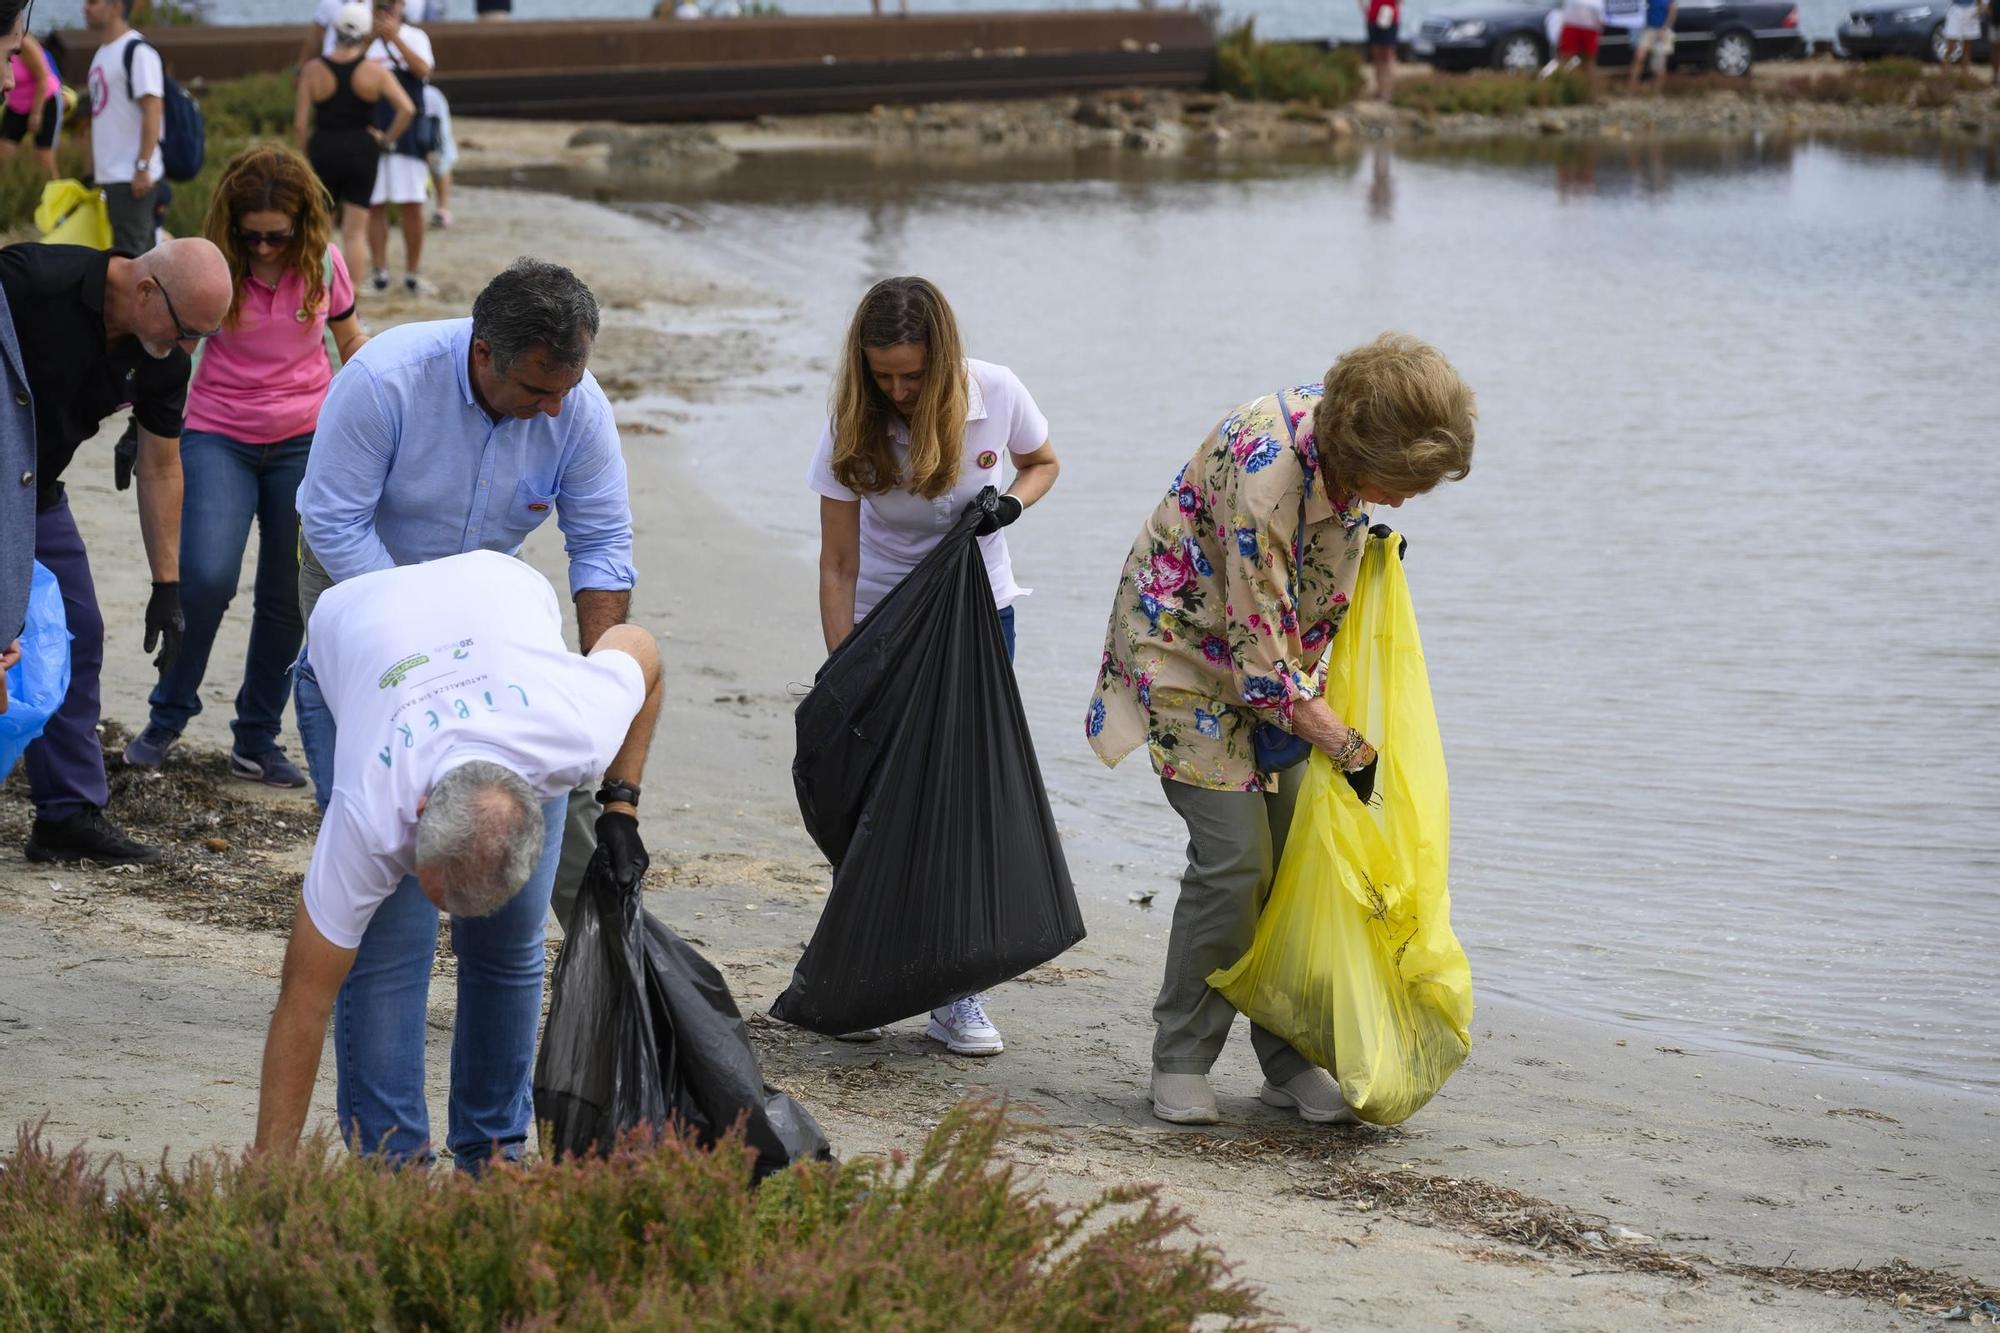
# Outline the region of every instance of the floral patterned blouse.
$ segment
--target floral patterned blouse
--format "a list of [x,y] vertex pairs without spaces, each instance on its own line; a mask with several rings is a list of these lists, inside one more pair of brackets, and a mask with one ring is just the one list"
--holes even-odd
[[1161,777],[1215,790],[1272,791],[1276,779],[1258,771],[1251,734],[1264,721],[1289,731],[1294,705],[1319,694],[1326,652],[1344,617],[1368,533],[1370,514],[1356,498],[1331,496],[1322,481],[1312,417],[1323,387],[1313,383],[1254,400],[1232,411],[1209,435],[1142,529],[1122,572],[1084,730],[1095,752],[1110,766],[1144,743]]

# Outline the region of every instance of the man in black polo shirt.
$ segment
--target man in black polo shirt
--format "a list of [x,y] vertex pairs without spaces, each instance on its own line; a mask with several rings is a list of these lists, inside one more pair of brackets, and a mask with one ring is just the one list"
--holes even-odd
[[80,445],[97,433],[102,419],[130,402],[140,426],[138,493],[141,532],[154,586],[146,612],[145,651],[160,645],[159,668],[177,654],[182,621],[179,607],[178,560],[182,489],[178,444],[193,347],[219,327],[232,300],[228,261],[205,239],[181,239],[136,257],[72,246],[20,244],[0,249],[0,275],[33,397],[37,448],[35,557],[57,575],[72,636],[72,681],[62,707],[23,757],[37,814],[24,851],[31,861],[88,859],[109,865],[157,860],[158,851],[130,838],[104,818],[108,787],[97,728],[104,630],[84,545],[59,478]]

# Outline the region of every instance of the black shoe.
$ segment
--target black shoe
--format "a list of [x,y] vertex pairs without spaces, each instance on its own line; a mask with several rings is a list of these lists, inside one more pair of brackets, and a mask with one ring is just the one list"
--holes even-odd
[[87,860],[104,865],[149,864],[159,860],[161,853],[158,849],[132,839],[108,820],[101,809],[90,808],[77,815],[57,820],[35,818],[24,850],[27,860],[35,862],[73,862]]

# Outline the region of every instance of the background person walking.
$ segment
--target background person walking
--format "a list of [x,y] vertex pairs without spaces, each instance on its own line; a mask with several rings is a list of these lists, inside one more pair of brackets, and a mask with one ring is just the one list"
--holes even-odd
[[247,149],[228,164],[217,183],[203,231],[227,259],[235,291],[221,330],[204,343],[188,392],[180,450],[184,488],[180,569],[185,630],[180,654],[150,694],[151,720],[123,752],[128,766],[158,768],[202,706],[200,691],[217,631],[236,592],[252,520],[260,532],[252,616],[242,684],[236,696],[230,771],[235,777],[281,787],[304,787],[306,779],[277,743],[304,626],[298,603],[296,493],[303,478],[320,408],[333,374],[326,337],[330,331],[343,361],[368,341],[355,312],[354,289],[343,257],[330,243],[330,224],[318,182],[307,162],[286,148],[268,143]]
[[91,108],[90,134],[95,182],[103,192],[112,229],[112,249],[136,255],[154,247],[158,231],[156,211],[164,170],[160,144],[163,122],[164,71],[159,55],[128,23],[133,0],[83,0],[83,19],[101,41],[88,73]]
[[[878,282],[864,297],[850,324],[834,394],[833,414],[809,468],[808,485],[821,496],[820,613],[828,653],[932,550],[982,488],[1001,485],[1003,454],[1016,469],[993,526],[980,541],[1010,661],[1015,645],[1014,600],[1028,591],[1015,584],[1006,539],[997,529],[1012,523],[1051,488],[1060,469],[1042,412],[1011,369],[965,356],[955,316],[937,288],[920,277],[897,277]],[[986,1014],[979,994],[931,1012],[926,1034],[960,1055],[992,1055],[1003,1050],[1003,1038]],[[868,1040],[881,1034],[872,1030],[853,1036]]]
[[[373,18],[367,4],[357,2],[344,5],[333,19],[331,51],[308,58],[298,72],[293,128],[295,145],[307,158],[337,208],[341,249],[349,270],[366,256],[372,202],[383,155],[409,125],[416,111],[412,100],[386,68],[366,58],[373,35]],[[375,125],[378,104],[385,99],[395,108],[395,118],[386,130]]]
[[[368,235],[371,266],[370,287],[381,293],[391,285],[387,268],[389,207],[397,205],[405,252],[404,288],[409,295],[429,295],[435,291],[419,274],[425,237],[429,165],[424,154],[399,151],[398,139],[392,138],[378,162],[376,183],[372,193]],[[403,21],[403,0],[374,0],[374,38],[367,57],[391,71],[409,94],[409,82],[426,83],[433,74],[434,59],[431,41],[421,29]],[[421,96],[421,88],[409,97],[414,105]]]

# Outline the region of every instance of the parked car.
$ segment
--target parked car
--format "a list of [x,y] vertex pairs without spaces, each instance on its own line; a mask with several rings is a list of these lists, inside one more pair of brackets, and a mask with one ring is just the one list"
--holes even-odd
[[[1836,53],[1845,58],[1866,59],[1889,55],[1913,56],[1941,62],[1945,51],[1944,22],[1949,0],[1893,0],[1889,3],[1873,4],[1854,9],[1837,30]],[[1974,44],[1973,61],[1989,61],[1993,34],[1991,24],[1982,24],[1982,37]]]
[[[1495,69],[1521,71],[1537,70],[1550,56],[1550,5],[1544,0],[1484,0],[1426,18],[1410,42],[1411,54],[1441,70]],[[1793,0],[1679,0],[1674,26],[1676,41],[1671,64],[1673,68],[1706,67],[1731,76],[1747,75],[1757,61],[1801,57],[1807,50],[1799,29],[1799,10]],[[1606,27],[1598,57],[1600,66],[1628,66],[1632,52],[1632,33],[1622,28]]]

